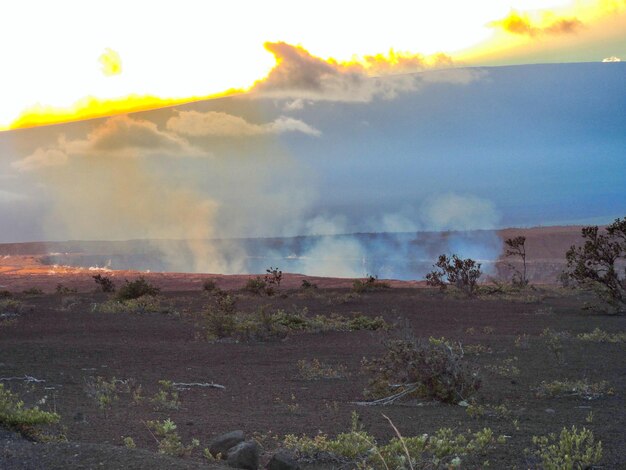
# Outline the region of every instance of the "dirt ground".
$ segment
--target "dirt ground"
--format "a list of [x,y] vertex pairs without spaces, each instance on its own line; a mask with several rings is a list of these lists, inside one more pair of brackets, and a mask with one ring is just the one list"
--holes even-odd
[[[514,295],[496,295],[469,300],[398,282],[389,289],[350,296],[349,281],[311,280],[321,284],[312,294],[297,288],[303,277],[287,277],[280,296],[266,297],[237,292],[237,308],[249,312],[265,304],[271,309],[308,309],[309,314],[380,315],[397,326],[388,332],[354,331],[292,334],[282,341],[258,342],[208,341],[201,336],[194,317],[211,299],[200,288],[202,276],[187,277],[185,283],[165,274],[150,276],[150,281],[163,288],[161,301],[170,305],[169,314],[94,313],[94,306],[108,300],[107,294],[95,293],[91,273],[82,270],[33,275],[6,270],[0,277],[0,284],[26,306],[19,316],[0,323],[0,381],[27,403],[60,413],[62,425],[50,431],[65,433],[68,444],[32,444],[8,432],[0,433],[0,468],[17,469],[82,468],[208,468],[199,451],[183,461],[156,455],[156,442],[144,423],[149,420],[172,418],[185,443],[197,438],[203,447],[217,434],[239,429],[258,439],[269,452],[286,433],[314,435],[321,431],[331,436],[349,429],[351,412],[357,411],[363,426],[383,442],[394,435],[382,412],[390,418],[404,436],[432,433],[445,426],[460,431],[488,428],[507,439],[467,468],[482,468],[487,460],[493,469],[530,468],[535,464],[523,451],[533,447],[531,438],[574,426],[590,428],[603,447],[602,469],[626,468],[626,392],[625,343],[580,342],[575,335],[598,328],[613,333],[626,331],[626,317],[593,314],[581,308],[587,299],[582,293],[543,287]],[[484,345],[485,352],[467,357],[478,365],[483,382],[475,400],[487,408],[504,405],[507,412],[470,417],[463,406],[413,402],[381,407],[358,406],[368,379],[361,367],[362,359],[381,355],[385,338],[409,333],[418,337],[442,336],[469,345]],[[180,392],[180,408],[157,411],[148,398],[136,404],[128,393],[120,392],[112,405],[101,409],[88,391],[96,378],[130,380],[149,398],[159,391],[159,381],[220,384],[223,388],[191,387]],[[608,381],[611,391],[593,400],[577,396],[538,399],[536,389],[542,381],[556,380]],[[298,361],[314,359],[347,371],[347,378],[306,380],[299,376]],[[563,340],[563,358],[557,359],[540,333],[548,327],[555,331],[568,331],[572,336]],[[246,278],[221,276],[217,282],[224,289],[238,289]],[[78,288],[79,292],[65,295],[53,293],[57,284]],[[46,293],[40,296],[18,293],[29,287],[41,287]],[[126,450],[122,438],[131,436],[139,449]]]

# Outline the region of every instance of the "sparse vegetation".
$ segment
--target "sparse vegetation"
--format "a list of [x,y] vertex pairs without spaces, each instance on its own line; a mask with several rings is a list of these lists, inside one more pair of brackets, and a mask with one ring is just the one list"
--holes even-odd
[[358,294],[375,291],[377,290],[388,289],[391,287],[388,282],[380,281],[377,276],[369,275],[366,279],[362,280],[358,279],[354,280],[353,285],[353,291]]
[[316,357],[310,361],[300,360],[297,364],[299,377],[305,380],[335,379],[342,378],[347,376],[347,368],[343,365],[332,366],[321,362]]
[[549,382],[542,382],[537,389],[537,397],[542,398],[549,398],[569,396],[576,396],[588,399],[595,399],[607,394],[613,394],[612,390],[606,381],[602,381],[597,383],[591,383],[586,380],[573,380],[556,380]]
[[531,439],[536,447],[534,454],[541,462],[544,470],[581,470],[588,469],[599,463],[602,457],[602,445],[601,441],[595,442],[593,433],[589,430],[583,427],[579,432],[574,425],[570,430],[563,428],[558,438],[554,433],[547,436],[535,436]]
[[282,339],[291,333],[300,332],[343,331],[389,329],[390,325],[381,317],[370,317],[356,313],[350,317],[332,314],[328,316],[322,315],[309,316],[307,308],[300,310],[294,308],[289,311],[280,309],[274,310],[262,306],[252,313],[237,312],[233,298],[227,295],[218,299],[216,304],[208,306],[201,315],[200,325],[204,328],[208,339],[217,339],[231,337],[246,341],[252,340],[263,341]]
[[581,333],[576,336],[577,339],[582,341],[600,343],[622,343],[626,342],[626,332],[615,333],[611,333],[604,331],[599,328],[595,328],[592,332],[588,333]]
[[101,291],[105,293],[111,293],[115,291],[115,285],[113,281],[110,277],[104,276],[101,274],[91,276]]
[[519,257],[522,262],[522,269],[521,271],[517,269],[512,265],[510,265],[514,271],[512,282],[513,285],[517,287],[524,287],[528,285],[526,261],[526,250],[525,246],[526,238],[525,236],[517,236],[517,237],[506,239],[505,242],[506,247],[505,256],[510,257]]
[[282,271],[275,267],[271,267],[266,270],[266,274],[264,277],[265,287],[265,291],[268,296],[275,294],[279,290],[283,275]]
[[266,281],[259,276],[248,279],[243,289],[243,290],[256,295],[261,295],[265,290],[267,286]]
[[437,263],[434,266],[439,269],[432,271],[426,275],[427,285],[446,289],[448,285],[452,285],[469,296],[474,296],[478,280],[481,275],[481,264],[470,258],[464,259],[459,258],[455,253],[449,258],[447,255],[443,254],[439,256]]
[[167,380],[159,380],[159,390],[150,400],[155,410],[159,411],[170,410],[175,410],[179,408],[181,403],[180,401],[178,392],[174,387],[172,382]]
[[28,296],[39,296],[44,294],[43,290],[39,288],[33,287],[26,289],[22,293]]
[[217,286],[216,282],[212,279],[205,279],[202,284],[202,290],[210,293],[214,292],[217,288]]
[[598,299],[604,302],[616,312],[626,312],[626,267],[618,265],[626,259],[626,218],[622,219],[618,218],[601,232],[597,226],[587,226],[582,229],[582,236],[585,241],[582,247],[573,246],[567,251],[566,256],[568,268],[568,276],[579,286],[590,289],[597,295]]
[[182,457],[189,456],[195,448],[199,447],[200,443],[197,439],[193,439],[190,445],[184,445],[178,432],[176,424],[169,418],[163,421],[154,420],[146,422],[146,426],[151,432],[155,440],[158,444],[158,452],[164,454],[176,457]]
[[546,346],[554,356],[558,364],[562,364],[565,361],[564,352],[563,340],[568,339],[572,336],[566,332],[558,332],[554,331],[549,328],[545,328],[542,333],[541,336],[545,341]]
[[40,410],[37,406],[30,408],[26,407],[23,401],[4,387],[0,382],[0,427],[2,426],[16,430],[21,433],[28,436],[35,436],[38,432],[36,427],[42,425],[54,424],[59,422],[60,417],[57,413]]
[[166,314],[173,313],[171,305],[163,302],[159,297],[155,297],[151,295],[145,295],[140,297],[127,300],[118,300],[112,299],[100,304],[94,304],[92,311],[97,313],[116,314],[126,313],[131,314],[161,313]]
[[480,431],[455,434],[451,428],[441,428],[432,435],[426,434],[413,437],[403,437],[390,420],[396,436],[386,444],[378,444],[374,436],[365,431],[359,423],[358,416],[353,412],[351,431],[339,434],[333,439],[322,433],[314,437],[289,435],[285,436],[283,443],[285,447],[296,452],[302,457],[308,457],[314,459],[321,454],[328,453],[338,466],[353,464],[358,468],[377,469],[411,469],[460,468],[463,457],[481,455],[497,444],[492,431],[487,428]]
[[125,280],[124,286],[121,286],[116,295],[117,300],[122,301],[137,299],[146,296],[157,296],[161,290],[147,281],[143,276],[137,279],[132,281]]
[[301,288],[305,290],[316,289],[318,288],[317,284],[313,283],[306,279],[303,279],[301,284]]
[[391,403],[403,397],[417,397],[451,403],[456,403],[466,400],[480,388],[481,382],[476,368],[470,365],[464,357],[461,348],[444,339],[431,338],[427,340],[390,340],[385,343],[387,351],[382,357],[364,362],[365,371],[371,376],[366,392],[366,396],[377,399],[382,404]]
[[56,285],[56,293],[59,295],[65,295],[76,294],[78,289],[74,288],[70,288],[60,283]]

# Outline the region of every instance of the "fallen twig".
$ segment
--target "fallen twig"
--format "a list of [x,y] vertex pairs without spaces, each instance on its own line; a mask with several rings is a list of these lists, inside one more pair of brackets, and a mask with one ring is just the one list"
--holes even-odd
[[363,406],[381,406],[388,405],[393,403],[399,399],[416,391],[417,389],[417,384],[408,384],[406,389],[398,393],[394,394],[390,396],[371,401],[352,402],[352,404]]
[[42,379],[38,379],[32,376],[25,375],[22,377],[12,377],[0,378],[0,381],[5,381],[22,380],[28,383],[34,382],[35,383],[41,383],[46,381]]
[[171,384],[177,389],[180,390],[184,390],[188,389],[192,387],[197,387],[212,388],[225,389],[226,387],[222,385],[214,383],[175,383]]

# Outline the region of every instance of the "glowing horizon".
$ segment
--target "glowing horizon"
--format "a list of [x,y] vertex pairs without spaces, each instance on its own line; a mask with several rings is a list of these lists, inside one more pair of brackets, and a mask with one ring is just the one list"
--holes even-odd
[[[350,1],[332,5],[332,10],[312,7],[303,19],[291,4],[278,0],[262,5],[240,1],[208,11],[203,2],[185,1],[175,10],[143,2],[123,3],[112,0],[100,11],[97,24],[91,20],[92,7],[68,0],[60,3],[22,2],[9,6],[7,28],[0,31],[0,41],[14,46],[6,51],[3,84],[1,89],[0,131],[90,119],[147,110],[246,92],[265,79],[281,60],[263,50],[263,43],[282,42],[295,45],[331,65],[357,69],[368,75],[401,73],[459,65],[475,66],[533,60],[544,61],[561,52],[567,61],[601,60],[623,54],[624,50],[585,49],[580,43],[596,44],[604,38],[623,39],[626,4],[609,0],[518,0],[505,3],[498,0],[487,0],[475,5],[452,1],[411,11],[400,1],[391,1],[384,13]],[[579,52],[572,57],[567,55],[568,43],[575,43]],[[352,20],[356,12],[360,21]]]

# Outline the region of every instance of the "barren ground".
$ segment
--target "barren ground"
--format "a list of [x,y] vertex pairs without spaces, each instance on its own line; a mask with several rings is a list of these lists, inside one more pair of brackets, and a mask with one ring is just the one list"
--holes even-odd
[[[486,459],[494,469],[529,468],[535,463],[524,456],[524,448],[532,448],[531,438],[573,426],[590,428],[604,446],[603,469],[626,468],[626,375],[624,365],[625,343],[597,343],[577,341],[576,334],[599,328],[612,333],[626,331],[626,317],[591,314],[581,308],[587,297],[580,293],[542,287],[511,296],[498,295],[468,300],[419,287],[416,283],[393,283],[392,288],[348,297],[352,280],[309,279],[320,287],[309,294],[298,288],[303,277],[287,275],[282,287],[283,296],[265,297],[236,293],[238,309],[250,312],[263,305],[285,309],[308,307],[309,314],[380,315],[398,326],[388,333],[359,331],[292,334],[280,342],[209,342],[201,338],[193,314],[202,310],[211,298],[201,290],[202,275],[152,274],[148,279],[162,289],[162,299],[174,314],[92,313],[93,305],[107,301],[107,294],[95,293],[90,271],[64,267],[50,273],[33,259],[12,257],[0,265],[0,289],[9,289],[26,307],[19,317],[0,324],[0,380],[31,406],[46,397],[42,409],[57,411],[62,416],[61,427],[70,443],[60,444],[33,444],[0,430],[0,469],[91,468],[207,468],[199,452],[184,461],[156,455],[156,443],[144,425],[145,420],[172,418],[186,443],[195,437],[204,445],[215,435],[237,429],[256,435],[267,451],[277,446],[276,439],[288,433],[315,435],[319,430],[332,435],[348,430],[352,411],[357,411],[365,428],[384,442],[394,433],[381,413],[388,415],[404,436],[422,435],[446,426],[458,430],[492,428],[496,435],[507,435],[506,441],[465,468],[481,468]],[[483,384],[476,398],[482,405],[505,405],[509,416],[489,415],[472,419],[462,406],[412,402],[382,407],[363,407],[351,403],[362,399],[367,380],[361,369],[361,359],[380,355],[384,338],[408,332],[419,337],[444,336],[467,345],[482,344],[488,351],[468,357],[480,367]],[[157,412],[147,399],[137,405],[123,392],[111,406],[102,410],[87,392],[90,379],[133,379],[147,398],[157,393],[159,381],[217,383],[225,389],[195,387],[180,392],[180,409]],[[538,398],[535,390],[541,382],[559,379],[608,381],[612,391],[593,401],[580,397]],[[346,378],[309,381],[299,377],[298,360],[315,360],[348,370]],[[564,361],[559,363],[540,334],[546,327],[573,334],[563,342]],[[246,276],[218,276],[218,286],[233,291],[243,286]],[[77,288],[79,293],[62,295],[53,293],[57,284]],[[139,450],[125,450],[121,437],[132,436]],[[44,295],[27,295],[20,292],[33,286],[44,290]],[[140,273],[115,273],[114,280],[136,277]],[[491,366],[516,365],[518,373],[501,367],[498,373]],[[35,377],[40,383],[6,378]],[[529,335],[516,343],[519,335]]]

